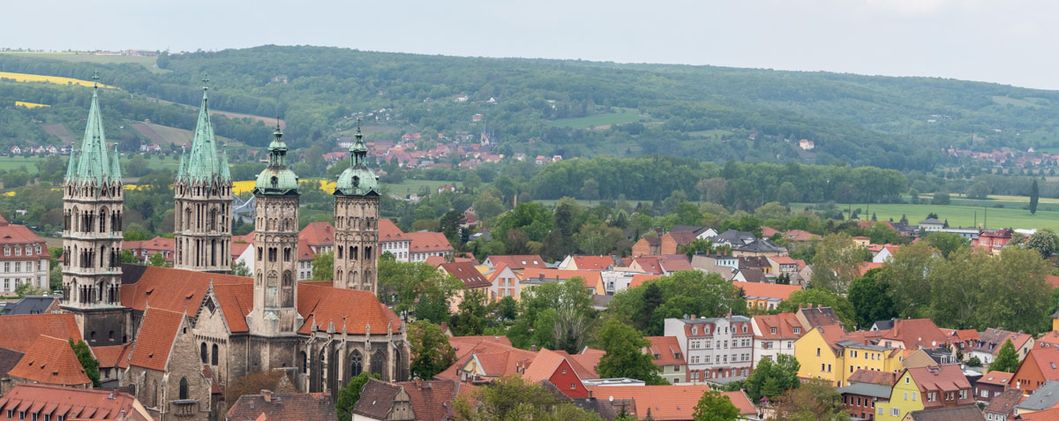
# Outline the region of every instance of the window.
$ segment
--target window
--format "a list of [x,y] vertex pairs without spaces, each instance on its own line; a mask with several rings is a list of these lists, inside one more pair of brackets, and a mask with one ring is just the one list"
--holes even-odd
[[821,356],[821,348],[817,348],[816,351],[816,356],[819,357]]
[[897,408],[892,408],[891,411],[891,415],[895,417],[897,417],[899,414],[899,409]]
[[179,390],[178,392],[180,400],[184,400],[189,399],[189,387],[188,382],[186,378],[181,378],[179,385]]
[[211,364],[215,366],[219,365],[218,364],[219,356],[219,347],[217,344],[212,344]]
[[771,327],[770,330],[770,334],[774,334],[773,335],[777,333],[777,328],[773,327]]
[[967,399],[968,393],[969,392],[965,389],[959,391],[959,399],[964,400],[962,399]]

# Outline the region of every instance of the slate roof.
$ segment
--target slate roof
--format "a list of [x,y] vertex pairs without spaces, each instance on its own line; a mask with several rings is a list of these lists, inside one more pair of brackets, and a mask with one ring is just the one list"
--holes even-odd
[[764,270],[766,268],[771,268],[771,264],[767,257],[761,256],[743,256],[738,258],[738,266],[740,270],[751,268]]
[[813,307],[809,308],[800,308],[798,312],[800,314],[805,318],[809,325],[807,328],[819,327],[820,326],[836,324],[840,324],[840,320],[832,308],[828,307]]
[[935,408],[911,412],[908,417],[913,421],[978,421],[976,420],[986,421],[983,413],[974,405],[966,405],[962,406]]
[[747,281],[743,283],[766,283],[768,279],[767,278],[762,270],[754,268],[746,268],[744,269],[740,269],[734,277],[733,275],[733,280],[737,276],[742,275],[742,278]]
[[1034,411],[1038,411],[1054,407],[1059,403],[1059,381],[1048,381],[1038,388],[1028,397],[1021,403],[1017,405],[1017,408]]
[[747,243],[754,240],[755,238],[754,234],[750,232],[745,232],[732,229],[729,229],[712,238],[711,241],[715,243],[730,243],[734,245]]
[[26,296],[9,304],[3,308],[3,315],[19,315],[38,314],[45,313],[52,309],[57,302],[57,298],[50,296]]
[[306,420],[337,421],[337,416],[334,404],[329,395],[321,393],[302,394],[298,393],[272,393],[268,402],[262,394],[241,396],[228,411],[226,420],[231,421],[297,421]]
[[69,344],[67,340],[44,335],[39,335],[33,344],[25,353],[16,366],[11,369],[8,374],[12,377],[23,379],[36,383],[66,386],[76,386],[91,385],[91,381],[86,374],[74,351]]
[[786,252],[786,249],[777,245],[766,239],[758,239],[748,244],[734,247],[733,250],[745,252],[762,253],[782,253]]
[[4,348],[0,348],[0,378],[3,378],[7,377],[9,371],[17,364],[24,354],[20,352]]
[[353,409],[352,413],[374,419],[383,420],[388,419],[395,400],[401,391],[402,387],[394,384],[374,379],[369,379],[364,385],[360,392],[360,398]]
[[841,387],[837,389],[837,393],[844,395],[856,395],[880,398],[888,400],[891,394],[891,386],[868,383],[854,383],[850,382],[847,386]]

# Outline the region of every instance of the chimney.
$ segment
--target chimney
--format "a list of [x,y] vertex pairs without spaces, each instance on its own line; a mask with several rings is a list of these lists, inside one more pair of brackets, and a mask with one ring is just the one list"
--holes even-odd
[[262,389],[260,392],[265,403],[272,403],[272,391],[266,389]]

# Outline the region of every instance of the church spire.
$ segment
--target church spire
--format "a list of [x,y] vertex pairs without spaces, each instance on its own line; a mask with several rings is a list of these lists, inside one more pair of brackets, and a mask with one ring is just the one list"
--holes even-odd
[[97,73],[94,78],[93,90],[87,122],[80,149],[71,153],[70,161],[67,168],[66,181],[71,182],[95,182],[100,184],[120,179],[120,169],[118,165],[116,152],[112,163],[108,151],[102,117],[99,104],[98,95],[99,90],[98,83],[99,77]]
[[230,181],[230,177],[225,170],[226,160],[219,154],[209,112],[208,99],[208,77],[204,77],[203,95],[190,152],[185,163],[185,167],[178,176],[181,181],[194,182],[198,181],[207,182],[215,180],[223,182]]

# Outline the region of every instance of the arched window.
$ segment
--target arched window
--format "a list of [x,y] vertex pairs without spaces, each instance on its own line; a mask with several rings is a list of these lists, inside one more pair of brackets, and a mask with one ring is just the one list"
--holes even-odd
[[200,355],[201,361],[203,364],[207,363],[208,359],[208,352],[207,345],[204,341],[200,346]]
[[179,390],[178,395],[180,400],[185,400],[189,399],[189,387],[187,379],[184,377],[182,377],[179,383]]
[[301,373],[307,373],[308,366],[307,355],[304,351],[300,351],[298,359],[298,367]]
[[356,376],[360,374],[363,370],[363,362],[361,353],[358,351],[353,351],[349,356],[350,367],[349,368],[349,373],[350,377]]
[[219,347],[217,344],[213,344],[212,347],[211,361],[211,365],[217,366],[218,365],[219,357]]
[[386,354],[380,349],[374,352],[371,357],[371,371],[384,381],[389,380],[385,374],[384,374],[386,362]]

